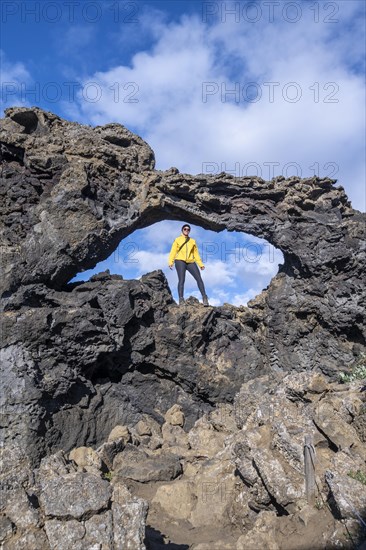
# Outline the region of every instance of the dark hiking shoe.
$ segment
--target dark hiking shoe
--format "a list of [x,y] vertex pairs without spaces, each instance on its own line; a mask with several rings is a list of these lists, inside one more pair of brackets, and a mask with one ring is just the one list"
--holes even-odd
[[179,304],[180,306],[185,304],[185,302],[184,298],[180,297],[179,300]]
[[207,296],[203,296],[203,304],[205,307],[209,306],[208,298]]

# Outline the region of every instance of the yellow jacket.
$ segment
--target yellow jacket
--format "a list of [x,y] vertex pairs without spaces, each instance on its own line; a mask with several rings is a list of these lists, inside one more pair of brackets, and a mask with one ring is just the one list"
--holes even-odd
[[182,244],[186,242],[186,236],[181,235],[175,239],[172,246],[169,257],[169,266],[173,265],[175,260],[182,260],[188,263],[192,263],[196,262],[199,267],[203,267],[203,263],[199,254],[195,239],[190,238],[188,242],[179,250]]

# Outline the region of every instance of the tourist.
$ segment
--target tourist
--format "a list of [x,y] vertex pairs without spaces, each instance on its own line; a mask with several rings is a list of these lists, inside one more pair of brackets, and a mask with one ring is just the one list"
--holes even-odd
[[189,236],[191,228],[187,223],[182,226],[182,234],[174,240],[169,257],[169,268],[173,269],[174,261],[178,276],[178,287],[179,305],[184,304],[184,286],[186,271],[188,271],[194,278],[202,295],[203,303],[204,306],[209,306],[208,299],[199,269],[204,270],[205,268],[199,254],[196,241]]

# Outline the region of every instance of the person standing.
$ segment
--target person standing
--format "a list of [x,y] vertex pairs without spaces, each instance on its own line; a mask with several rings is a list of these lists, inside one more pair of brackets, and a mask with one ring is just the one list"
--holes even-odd
[[181,230],[182,232],[180,236],[175,239],[172,245],[168,260],[169,268],[173,269],[174,262],[178,276],[178,287],[179,305],[184,304],[184,286],[186,271],[188,271],[194,278],[202,295],[203,303],[204,306],[209,306],[209,304],[204,285],[198,266],[202,270],[206,269],[200,257],[197,246],[196,241],[189,236],[191,228],[188,224],[184,224]]

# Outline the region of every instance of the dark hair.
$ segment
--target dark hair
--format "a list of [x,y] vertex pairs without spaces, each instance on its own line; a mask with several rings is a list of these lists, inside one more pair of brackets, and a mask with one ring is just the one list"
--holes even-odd
[[188,227],[190,231],[191,229],[191,228],[189,224],[184,224],[181,229],[183,231],[184,228]]

